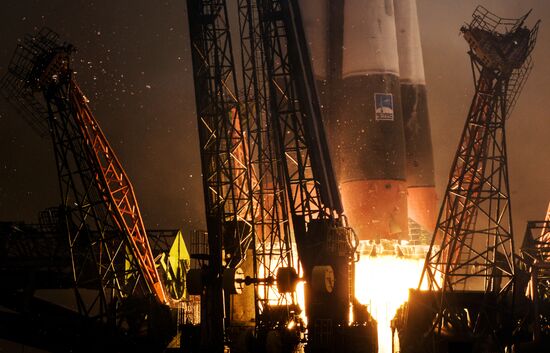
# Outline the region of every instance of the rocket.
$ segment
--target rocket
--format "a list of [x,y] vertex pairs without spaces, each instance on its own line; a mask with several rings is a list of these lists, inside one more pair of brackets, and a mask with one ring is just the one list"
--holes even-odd
[[[346,215],[360,240],[408,239],[408,219],[410,215],[421,225],[430,224],[427,217],[434,215],[430,205],[435,202],[433,183],[433,161],[426,103],[426,97],[415,0],[400,1],[381,0],[300,0],[301,11],[320,98],[331,155]],[[414,211],[408,214],[408,204]],[[406,201],[408,192],[412,202]]]
[[334,138],[331,142],[334,152],[336,171],[345,212],[352,226],[361,240],[398,239],[406,239],[408,235],[407,202],[405,164],[405,142],[400,90],[398,57],[393,2],[384,0],[346,0],[344,7],[344,29],[342,72],[342,78],[339,84],[337,106],[331,119],[335,119],[330,129],[335,129]]
[[329,1],[300,0],[305,30],[310,46],[310,52],[324,110],[324,118],[334,167],[345,211],[349,221],[361,240],[404,239],[408,234],[405,170],[405,142],[400,93],[399,70],[394,14],[392,1],[376,0],[367,1],[363,0]]

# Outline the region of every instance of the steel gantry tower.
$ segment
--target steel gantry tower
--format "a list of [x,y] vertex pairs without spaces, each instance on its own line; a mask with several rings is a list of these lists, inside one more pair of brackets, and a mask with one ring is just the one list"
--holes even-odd
[[254,228],[252,224],[252,190],[247,149],[243,126],[248,123],[241,118],[237,89],[237,84],[226,2],[222,0],[187,0],[187,7],[192,50],[193,67],[203,182],[209,252],[208,267],[204,282],[204,289],[201,301],[201,346],[204,351],[213,352],[222,352],[224,344],[224,324],[225,312],[223,283],[225,269],[236,269],[245,258],[246,250],[254,245]]
[[251,175],[253,183],[254,219],[256,234],[254,257],[255,278],[269,279],[256,285],[256,324],[259,336],[278,326],[286,326],[287,321],[296,320],[299,311],[295,289],[298,274],[295,268],[295,255],[292,250],[291,232],[282,166],[274,142],[275,137],[272,120],[268,118],[269,108],[269,98],[268,83],[266,77],[264,51],[257,2],[253,0],[240,0],[238,5],[239,9],[239,26],[242,78],[243,91],[242,96],[242,114],[248,120],[249,155],[251,166]]
[[[498,312],[512,314],[511,299],[514,289],[514,247],[505,135],[505,123],[532,66],[530,54],[534,47],[538,28],[538,22],[531,30],[523,26],[528,14],[518,19],[506,19],[496,16],[481,6],[474,11],[472,22],[460,29],[471,48],[469,52],[475,85],[475,92],[453,164],[434,235],[422,274],[421,284],[425,281],[429,289],[438,293],[436,297],[436,315],[433,331],[435,337],[441,337],[444,332],[471,337],[474,351],[480,351],[488,339],[496,347],[503,347],[505,338],[502,334],[504,323]],[[467,293],[479,293],[466,301],[461,303],[457,299],[458,292]]]
[[[290,242],[294,239],[305,283],[306,315],[308,319],[307,350],[313,352],[335,351],[346,344],[344,337],[353,338],[350,342],[360,342],[374,351],[376,344],[375,324],[363,307],[354,305],[358,325],[349,325],[351,303],[357,304],[353,299],[353,261],[357,242],[351,229],[347,227],[329,156],[321,118],[321,113],[297,1],[239,1],[239,25],[244,93],[241,101],[236,94],[235,67],[231,48],[226,1],[189,1],[188,6],[196,96],[207,212],[207,226],[210,234],[212,225],[225,219],[209,198],[208,190],[215,190],[214,184],[221,172],[221,167],[230,166],[231,156],[222,150],[211,148],[215,140],[232,135],[226,131],[239,131],[243,141],[233,140],[235,150],[243,151],[243,165],[247,167],[248,184],[237,185],[241,180],[226,178],[229,186],[248,193],[252,237],[254,264],[254,277],[243,280],[256,285],[256,321],[258,338],[267,331],[293,326],[296,313],[294,289],[298,280]],[[203,335],[211,341],[222,342],[220,334],[205,330],[203,324]],[[224,244],[212,244],[213,235],[209,234],[211,258]],[[221,296],[222,290],[219,285],[211,290]],[[228,112],[234,111],[239,123]],[[217,324],[217,328],[223,331],[223,325]],[[228,172],[224,175],[232,176],[235,172]],[[233,202],[229,197],[224,202]]]
[[[366,310],[358,305],[354,299],[354,254],[358,243],[352,229],[347,226],[330,158],[321,116],[321,112],[298,2],[294,0],[275,1],[271,0],[256,0],[265,69],[269,98],[268,118],[273,126],[275,144],[284,175],[290,218],[305,283],[305,310],[308,321],[306,352],[332,352],[356,345],[368,351],[376,351],[376,335],[372,320]],[[356,321],[350,325],[349,308],[353,307]]]
[[[44,28],[35,36],[27,36],[17,48],[2,83],[2,93],[32,121],[50,134],[53,144],[62,202],[60,217],[66,233],[70,255],[76,301],[80,314],[119,329],[126,327],[136,332],[143,321],[127,317],[130,299],[147,302],[154,297],[159,304],[167,304],[169,300],[156,267],[140,212],[131,183],[123,168],[90,110],[87,99],[79,88],[71,68],[71,54],[75,51],[72,45],[61,42],[57,34]],[[90,293],[96,294],[90,300]]]
[[518,348],[543,351],[543,347],[547,346],[550,339],[550,203],[544,221],[528,221],[521,249],[521,265],[526,275],[521,284],[524,284],[524,290],[523,294],[527,297],[528,303],[521,312],[524,315],[520,321],[522,331],[527,333],[526,337],[526,341],[518,345]]

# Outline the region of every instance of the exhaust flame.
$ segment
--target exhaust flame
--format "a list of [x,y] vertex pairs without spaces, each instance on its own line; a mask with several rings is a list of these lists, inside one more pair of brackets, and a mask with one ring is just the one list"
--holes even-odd
[[371,256],[363,255],[356,264],[355,295],[359,302],[368,306],[371,314],[378,322],[378,333],[379,353],[387,353],[392,352],[392,337],[390,323],[397,310],[408,298],[408,289],[417,287],[424,262],[423,258],[399,258],[393,255]]

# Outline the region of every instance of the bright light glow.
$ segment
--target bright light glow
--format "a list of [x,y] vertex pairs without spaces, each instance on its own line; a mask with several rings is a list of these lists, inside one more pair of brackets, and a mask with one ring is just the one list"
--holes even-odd
[[303,321],[306,326],[307,326],[307,318],[305,314],[305,288],[304,283],[305,282],[301,281],[297,284],[296,289],[296,291],[297,299],[299,306],[302,311],[300,315],[300,317]]
[[392,349],[392,342],[390,323],[399,307],[408,299],[408,292],[409,288],[417,288],[424,262],[424,259],[411,259],[399,258],[389,255],[373,257],[364,254],[356,264],[355,293],[356,297],[360,303],[367,305],[371,314],[378,322],[378,333],[379,353],[391,353]]
[[[299,281],[296,286],[296,291],[294,294],[290,293],[282,294],[278,292],[276,284],[268,286],[262,283],[258,284],[258,296],[262,299],[268,299],[266,304],[271,305],[291,304],[294,303],[299,305],[301,312],[300,317],[307,326],[307,319],[305,315],[305,300],[304,283],[303,281]],[[264,255],[265,256],[257,256],[257,260],[263,265],[258,268],[258,278],[264,278],[268,276],[275,276],[279,268],[289,266],[289,264],[281,260],[281,257]],[[270,244],[266,242],[264,245],[266,249],[271,249],[271,254],[276,254],[282,251],[279,246]],[[298,264],[298,255],[296,244],[292,244],[293,263]],[[303,273],[301,266],[299,264],[297,270],[299,275]],[[291,321],[288,328],[291,329],[296,323]],[[265,249],[260,249],[259,253],[265,253]],[[265,273],[267,268],[269,268],[269,273]]]

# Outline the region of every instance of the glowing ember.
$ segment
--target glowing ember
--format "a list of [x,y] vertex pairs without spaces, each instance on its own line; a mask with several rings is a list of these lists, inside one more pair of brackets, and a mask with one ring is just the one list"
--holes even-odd
[[408,288],[417,288],[424,260],[420,259],[399,258],[394,256],[387,255],[374,257],[363,255],[360,260],[356,265],[355,293],[358,300],[363,304],[368,305],[370,313],[378,321],[378,331],[379,353],[388,353],[392,352],[392,341],[390,323],[395,314],[397,309],[408,299]]

